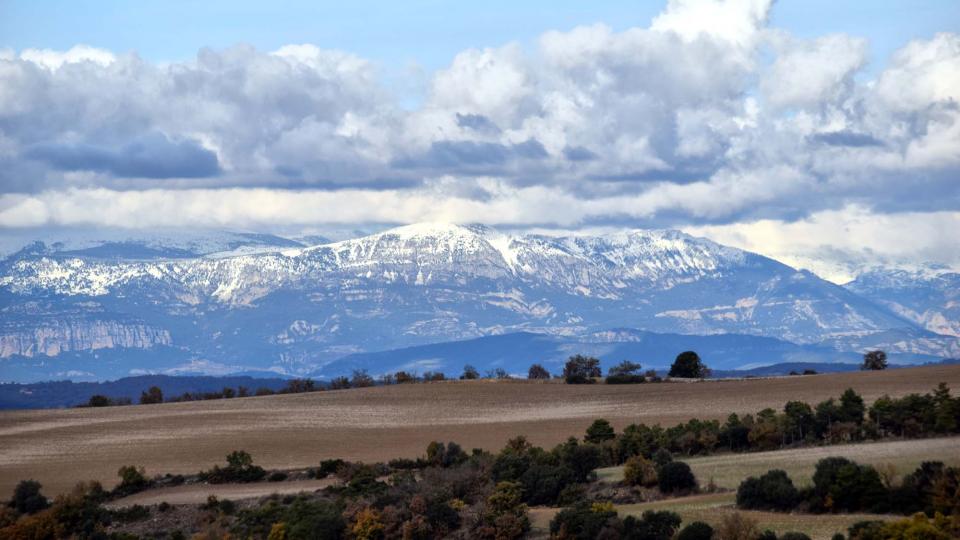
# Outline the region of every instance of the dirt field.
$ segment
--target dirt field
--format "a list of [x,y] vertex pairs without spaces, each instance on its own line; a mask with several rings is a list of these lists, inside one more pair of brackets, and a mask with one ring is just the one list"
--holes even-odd
[[136,505],[151,505],[166,502],[172,504],[199,504],[207,501],[208,496],[213,495],[220,499],[236,500],[254,498],[274,494],[282,495],[316,491],[336,483],[335,479],[310,480],[275,482],[261,482],[249,484],[223,484],[219,485],[201,484],[194,484],[152,489],[114,501],[105,506],[115,508]]
[[112,486],[118,468],[125,464],[144,465],[149,473],[193,473],[222,461],[228,452],[240,448],[252,453],[257,463],[268,468],[307,467],[331,457],[370,461],[421,455],[430,440],[453,440],[468,448],[499,449],[508,438],[524,433],[534,444],[553,445],[572,435],[581,435],[592,420],[603,416],[619,428],[632,422],[669,424],[695,417],[724,419],[730,412],[751,413],[767,406],[779,408],[788,400],[801,399],[812,403],[836,395],[851,386],[871,401],[882,394],[901,395],[912,392],[928,392],[941,380],[960,390],[960,365],[871,372],[731,381],[610,386],[478,381],[437,383],[201,402],[107,408],[0,412],[0,494],[7,494],[20,479],[35,478],[43,483],[46,494],[68,490],[76,481],[95,479]]

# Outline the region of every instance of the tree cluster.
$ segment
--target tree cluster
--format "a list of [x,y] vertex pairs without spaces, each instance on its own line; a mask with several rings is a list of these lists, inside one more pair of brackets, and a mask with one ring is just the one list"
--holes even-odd
[[949,515],[960,512],[960,468],[947,467],[941,462],[925,462],[913,472],[907,475],[898,483],[884,477],[873,466],[860,464],[843,457],[831,457],[820,460],[817,464],[812,486],[798,489],[783,470],[772,470],[759,477],[749,477],[741,483],[737,492],[737,504],[739,508],[774,511],[799,511],[819,513],[855,512],[912,514],[920,512],[933,517],[938,513]]

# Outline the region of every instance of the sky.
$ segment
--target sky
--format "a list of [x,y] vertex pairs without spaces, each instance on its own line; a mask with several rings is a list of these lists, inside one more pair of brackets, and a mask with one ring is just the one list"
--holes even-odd
[[623,2],[356,2],[0,1],[0,234],[80,227],[204,227],[267,231],[321,231],[429,221],[479,222],[510,229],[604,230],[628,227],[671,227],[758,252],[842,282],[864,266],[960,265],[960,2],[703,0]]

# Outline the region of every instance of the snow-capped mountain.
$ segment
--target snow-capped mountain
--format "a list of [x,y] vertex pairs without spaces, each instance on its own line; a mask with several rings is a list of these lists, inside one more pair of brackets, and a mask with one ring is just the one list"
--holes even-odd
[[914,271],[873,269],[859,275],[855,280],[845,285],[849,290],[887,307],[892,311],[932,332],[960,337],[960,273],[943,270],[918,270]]
[[[134,346],[167,351],[171,357],[216,369],[269,369],[286,373],[306,372],[351,353],[380,350],[520,331],[576,336],[618,328],[693,334],[733,333],[772,337],[805,344],[828,341],[841,350],[848,341],[894,330],[912,339],[937,337],[909,318],[810,273],[798,271],[769,258],[672,231],[637,230],[600,236],[507,234],[485,227],[442,224],[416,224],[344,241],[308,247],[280,246],[254,253],[174,258],[120,259],[25,250],[0,264],[0,296],[3,316],[2,335],[15,335],[3,355],[25,357],[54,349],[35,342],[79,333],[89,323],[108,329],[112,320],[143,329]],[[59,332],[39,331],[58,322]]]

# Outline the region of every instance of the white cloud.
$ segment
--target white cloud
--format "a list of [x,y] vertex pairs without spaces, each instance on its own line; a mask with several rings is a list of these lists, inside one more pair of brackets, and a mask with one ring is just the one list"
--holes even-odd
[[956,231],[960,230],[960,211],[949,211],[922,213],[912,212],[892,214],[878,214],[862,206],[851,205],[838,210],[821,211],[798,221],[767,220],[721,225],[695,226],[683,227],[690,234],[708,237],[718,242],[761,253],[796,267],[810,270],[825,278],[841,283],[849,281],[865,266],[883,264],[898,267],[913,268],[932,263],[960,270],[960,250],[957,242]]
[[[745,223],[798,223],[855,208],[871,208],[870,216],[930,215],[957,210],[960,187],[960,36],[946,33],[910,42],[871,80],[862,73],[868,43],[844,33],[804,40],[767,26],[771,3],[765,0],[673,0],[648,28],[613,29],[600,24],[544,33],[532,50],[514,44],[465,50],[429,79],[422,104],[409,111],[400,105],[374,64],[351,53],[295,43],[267,53],[245,46],[199,51],[195,60],[158,65],[135,56],[79,46],[64,52],[31,50],[0,54],[0,227],[48,224],[172,225],[181,223],[209,226],[343,224],[445,220],[572,226],[607,221],[722,227]],[[168,156],[187,156],[194,167],[167,166]]]
[[42,66],[47,69],[56,70],[66,64],[74,64],[84,62],[91,62],[100,66],[108,66],[117,60],[114,54],[107,50],[92,47],[85,45],[77,45],[64,52],[48,49],[25,49],[20,54],[20,59]]

